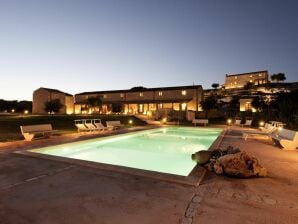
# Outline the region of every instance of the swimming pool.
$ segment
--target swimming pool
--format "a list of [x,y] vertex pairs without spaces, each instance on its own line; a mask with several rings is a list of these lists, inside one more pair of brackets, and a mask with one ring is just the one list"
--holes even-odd
[[222,130],[218,128],[209,128],[171,127],[161,128],[141,131],[113,136],[81,141],[54,146],[30,150],[30,152],[69,158],[127,167],[178,175],[187,176],[197,164],[191,160],[191,154],[201,150],[207,150],[218,137]]

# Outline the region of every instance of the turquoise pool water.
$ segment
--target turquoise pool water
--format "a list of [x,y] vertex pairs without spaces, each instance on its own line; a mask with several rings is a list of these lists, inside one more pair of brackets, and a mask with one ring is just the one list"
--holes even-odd
[[142,131],[114,136],[83,141],[54,146],[31,150],[31,152],[83,160],[134,168],[178,175],[187,176],[192,170],[196,164],[191,158],[191,154],[200,150],[207,150],[216,139],[223,129],[215,128],[207,128],[169,127],[161,128]]

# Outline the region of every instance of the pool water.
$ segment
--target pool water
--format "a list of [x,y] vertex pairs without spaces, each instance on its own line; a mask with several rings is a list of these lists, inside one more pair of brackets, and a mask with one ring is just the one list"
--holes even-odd
[[187,176],[197,164],[191,160],[191,154],[201,150],[207,150],[221,133],[222,129],[214,128],[208,128],[170,127],[160,128],[113,136],[82,141],[60,145],[31,150],[31,152],[83,160],[134,168],[178,175]]

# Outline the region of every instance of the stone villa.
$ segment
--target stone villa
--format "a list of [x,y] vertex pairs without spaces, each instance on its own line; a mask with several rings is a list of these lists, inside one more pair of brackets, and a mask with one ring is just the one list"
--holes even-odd
[[268,71],[266,70],[262,71],[259,71],[246,73],[234,74],[229,74],[231,75],[226,74],[225,79],[225,85],[224,83],[225,89],[239,88],[243,88],[247,83],[251,83],[255,85],[259,85],[268,83]]
[[[161,109],[168,109],[178,111],[188,111],[186,110],[196,111],[200,110],[200,105],[203,95],[203,90],[201,85],[194,85],[192,86],[162,87],[160,88],[150,88],[138,87],[127,90],[99,91],[93,92],[86,92],[77,94],[73,97],[72,95],[54,89],[44,88],[40,88],[34,91],[33,96],[33,114],[48,114],[44,109],[44,103],[52,99],[59,99],[64,106],[60,111],[59,114],[74,114],[109,113],[140,114],[150,115],[154,111]],[[101,107],[92,106],[91,108],[87,99],[100,97],[102,103]]]

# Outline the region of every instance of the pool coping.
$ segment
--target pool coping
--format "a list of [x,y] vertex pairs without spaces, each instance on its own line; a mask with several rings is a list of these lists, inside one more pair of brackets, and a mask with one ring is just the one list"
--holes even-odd
[[[115,165],[106,164],[102,163],[70,158],[56,156],[43,154],[32,152],[25,150],[16,151],[12,153],[22,156],[28,156],[40,159],[56,161],[70,164],[75,165],[82,167],[86,167],[98,169],[106,171],[116,172],[130,175],[138,177],[142,177],[174,183],[196,187],[201,183],[206,173],[206,169],[198,164],[194,167],[188,176],[183,176],[172,174],[163,173],[159,172],[146,170]],[[226,128],[225,127],[215,141],[211,145],[208,150],[213,150],[217,148],[221,142],[226,132]],[[137,130],[133,132],[138,132]]]

